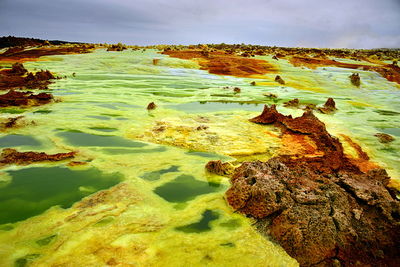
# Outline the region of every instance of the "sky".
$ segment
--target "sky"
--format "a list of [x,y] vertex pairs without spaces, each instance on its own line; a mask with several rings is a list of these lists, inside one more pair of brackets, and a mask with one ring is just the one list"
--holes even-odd
[[400,0],[0,0],[0,36],[34,37],[42,39],[102,43],[119,43],[143,45],[162,44],[235,43],[296,47],[363,48],[400,48]]

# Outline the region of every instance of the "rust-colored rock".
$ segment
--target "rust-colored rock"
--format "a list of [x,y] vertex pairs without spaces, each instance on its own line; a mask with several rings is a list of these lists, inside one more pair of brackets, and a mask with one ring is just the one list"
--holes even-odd
[[67,164],[67,165],[71,167],[80,166],[86,165],[89,163],[85,161],[72,161]]
[[343,158],[343,147],[337,138],[331,136],[327,131],[324,124],[314,115],[312,111],[306,111],[301,117],[293,118],[290,115],[288,116],[283,115],[277,111],[275,104],[270,107],[265,105],[262,114],[249,120],[252,122],[263,124],[273,124],[281,129],[282,133],[292,134],[303,134],[308,136],[317,145],[318,150],[324,155],[318,159],[314,159],[310,162],[318,168],[337,169],[345,165],[349,165],[349,162]]
[[59,55],[74,54],[89,53],[95,47],[92,45],[80,44],[72,46],[70,45],[66,46],[60,45],[62,46],[53,46],[39,47],[32,49],[26,49],[23,47],[13,47],[9,49],[2,54],[0,54],[0,61],[23,62],[33,60],[43,56]]
[[124,44],[120,43],[116,44],[114,44],[108,47],[107,50],[108,51],[122,51],[127,49],[127,48]]
[[147,106],[147,110],[152,110],[156,109],[157,105],[153,102],[150,102]]
[[286,107],[299,107],[300,103],[298,98],[295,98],[295,99],[288,101],[283,104]]
[[[319,156],[300,155],[275,157],[266,162],[245,162],[233,172],[231,181],[232,186],[226,193],[226,200],[236,210],[257,219],[257,227],[259,231],[271,235],[293,257],[297,259],[302,266],[331,266],[335,265],[352,266],[400,266],[400,256],[398,250],[400,243],[400,204],[388,186],[390,179],[385,170],[377,168],[365,170],[359,168],[353,159],[347,157],[339,140],[328,133],[324,124],[309,111],[297,118],[280,114],[274,105],[270,107],[265,106],[262,114],[250,120],[257,123],[273,124],[281,129],[283,134],[305,135],[313,141],[320,152]],[[358,146],[359,160],[369,160],[368,155]],[[330,100],[327,106],[333,106]]]
[[235,87],[233,90],[235,94],[236,92],[236,94],[241,92],[241,89],[239,87]]
[[11,128],[15,127],[17,123],[20,119],[24,118],[24,116],[19,116],[15,117],[7,118],[6,121],[1,123],[1,128],[8,129],[6,128]]
[[11,90],[5,94],[1,95],[0,96],[0,107],[17,106],[34,106],[43,105],[49,103],[53,100],[53,96],[51,94],[45,93],[40,93],[36,95],[29,91],[25,92],[15,91],[16,90]]
[[158,65],[158,64],[160,60],[161,59],[155,58],[152,60],[153,65]]
[[270,93],[265,93],[263,94],[265,97],[272,98],[276,99],[278,96],[276,94]]
[[228,202],[234,209],[258,219],[257,226],[258,230],[264,233],[269,233],[290,255],[298,260],[301,266],[333,266],[334,262],[347,266],[400,266],[400,256],[398,252],[400,232],[399,223],[400,207],[398,201],[392,197],[387,187],[389,178],[383,169],[376,169],[365,174],[348,171],[343,171],[331,173],[322,173],[315,169],[304,161],[298,161],[282,157],[272,159],[266,162],[247,162],[235,170],[232,180],[232,186],[226,193],[226,198]]
[[324,114],[329,114],[334,112],[337,110],[335,100],[334,102],[333,98],[328,98],[326,102],[325,102],[323,106],[317,106],[316,104],[310,103],[300,103],[300,99],[295,98],[295,99],[283,103],[284,107],[298,108],[302,109],[306,111],[310,111],[314,110]]
[[318,110],[319,111],[322,113],[327,114],[331,113],[337,110],[336,105],[336,104],[333,98],[328,98],[328,99],[323,106],[324,107],[319,107]]
[[232,54],[228,54],[223,51],[209,51],[208,49],[206,55],[203,50],[194,49],[190,49],[186,50],[164,50],[163,54],[166,54],[172,57],[184,59],[192,59],[197,61],[201,67],[201,69],[207,70],[209,73],[223,75],[228,75],[240,77],[250,77],[253,75],[260,75],[268,73],[276,73],[276,67],[264,60],[245,57]]
[[23,88],[32,89],[47,89],[49,84],[50,84],[52,79],[56,79],[51,72],[47,71],[49,70],[43,71],[43,70],[35,73],[35,74],[31,73],[31,72],[24,76],[27,72],[27,71],[21,63],[15,63],[12,67],[12,69],[5,69],[0,71],[0,90],[17,89]]
[[360,85],[360,77],[358,73],[353,73],[353,74],[349,76],[351,83],[355,86],[359,87]]
[[53,161],[59,161],[75,157],[76,152],[61,153],[53,154],[47,154],[43,152],[18,152],[17,150],[9,148],[4,148],[0,156],[0,164],[5,165],[7,164],[26,165],[36,162]]
[[278,74],[275,78],[275,81],[282,85],[286,84],[285,83],[285,82]]
[[12,69],[8,72],[11,74],[16,75],[23,75],[28,72],[25,68],[22,63],[17,62],[12,65]]
[[276,105],[271,105],[271,107],[268,107],[266,104],[262,113],[262,114],[258,116],[251,119],[249,120],[252,122],[262,124],[271,124],[276,122],[281,119],[279,118],[284,115],[279,113],[276,109]]
[[384,133],[377,133],[373,136],[376,136],[381,143],[388,143],[394,141],[395,139],[394,137],[388,134]]
[[[300,56],[293,56],[289,58],[290,63],[297,67],[304,66],[309,68],[314,69],[318,67],[332,66],[341,68],[354,69],[360,69],[368,71],[373,71],[378,73],[382,76],[389,81],[394,82],[400,84],[400,68],[398,65],[388,64],[383,63],[376,65],[356,64],[341,62],[329,59],[315,58],[310,58],[304,55]],[[347,58],[345,55],[336,54],[335,57]],[[359,76],[355,74],[354,79],[359,79],[355,76]],[[355,80],[356,84],[354,85],[357,86],[357,81]],[[367,59],[362,57],[361,59]]]
[[222,163],[222,161],[220,160],[216,160],[212,161],[209,161],[206,165],[205,167],[207,171],[220,175],[228,175],[232,173],[234,169],[234,167],[229,163]]

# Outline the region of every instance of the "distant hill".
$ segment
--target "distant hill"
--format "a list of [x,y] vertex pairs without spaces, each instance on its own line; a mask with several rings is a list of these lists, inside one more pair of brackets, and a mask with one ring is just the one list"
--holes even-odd
[[47,42],[46,41],[50,43],[50,44],[54,44],[56,45],[68,43],[79,44],[79,42],[71,42],[56,40],[46,40],[31,38],[20,37],[8,36],[2,36],[4,37],[0,37],[0,49],[2,48],[18,46],[34,46],[43,45]]

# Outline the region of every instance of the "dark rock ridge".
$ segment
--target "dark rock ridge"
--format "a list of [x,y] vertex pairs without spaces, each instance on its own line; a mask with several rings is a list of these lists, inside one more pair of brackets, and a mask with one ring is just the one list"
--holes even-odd
[[77,42],[71,42],[55,40],[51,40],[49,41],[40,39],[30,38],[19,37],[9,36],[2,36],[4,37],[0,37],[0,48],[19,46],[37,46],[49,44],[55,44],[53,45],[60,44],[68,44],[66,43],[80,44]]
[[5,165],[7,164],[26,165],[36,162],[51,161],[59,161],[74,158],[77,152],[60,153],[54,154],[47,154],[43,152],[31,152],[33,151],[25,152],[18,152],[17,150],[9,148],[5,148],[2,152],[0,156],[0,164]]
[[0,71],[0,90],[4,90],[21,88],[34,89],[47,89],[49,84],[50,84],[52,79],[56,79],[50,71],[46,70],[42,70],[33,74],[32,72],[28,72],[21,63],[15,63],[12,67],[12,69],[6,69]]
[[264,124],[273,124],[281,129],[283,134],[303,134],[313,140],[322,156],[310,156],[304,155],[275,157],[265,162],[244,162],[240,167],[236,168],[231,176],[231,187],[226,193],[226,200],[235,210],[257,219],[256,225],[259,231],[273,237],[293,257],[303,266],[400,266],[400,205],[392,189],[388,188],[389,178],[385,170],[378,168],[363,172],[344,154],[342,145],[337,138],[331,136],[327,131],[324,124],[309,111],[297,118],[280,114],[275,106],[265,107],[263,113],[249,121]]
[[0,96],[0,107],[17,106],[34,106],[43,105],[49,103],[53,100],[53,96],[50,94],[46,93],[42,93],[36,94],[36,95],[29,91],[25,92],[11,90],[5,94],[1,95]]

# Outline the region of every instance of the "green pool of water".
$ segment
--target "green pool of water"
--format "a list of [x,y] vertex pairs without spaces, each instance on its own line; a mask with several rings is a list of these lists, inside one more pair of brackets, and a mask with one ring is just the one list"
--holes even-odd
[[161,176],[166,173],[175,172],[179,171],[179,166],[177,166],[173,165],[169,167],[164,169],[159,170],[146,173],[141,176],[141,178],[142,178],[149,181],[154,181],[160,179]]
[[118,130],[117,128],[105,127],[91,127],[88,129],[90,129],[103,132],[114,132]]
[[[0,187],[0,224],[20,221],[39,214],[51,207],[57,205],[63,208],[68,208],[75,202],[90,194],[102,189],[108,188],[118,183],[122,180],[122,175],[118,174],[105,174],[94,168],[86,170],[71,170],[67,168],[59,167],[34,167],[26,169],[14,170],[6,172],[11,176],[11,180],[3,183]],[[90,187],[90,191],[80,189],[83,187]]]
[[15,134],[12,134],[1,137],[0,138],[0,146],[1,148],[10,147],[23,146],[36,147],[41,145],[41,143],[33,137],[32,136]]
[[177,227],[174,229],[187,233],[199,233],[207,231],[210,231],[211,229],[210,223],[215,220],[217,220],[220,216],[218,212],[211,210],[207,210],[202,213],[202,217],[201,220],[195,223],[190,224],[183,226]]
[[69,144],[77,146],[89,146],[112,147],[133,147],[137,148],[146,146],[147,144],[140,142],[134,141],[117,136],[101,135],[95,135],[77,131],[67,131],[56,134],[65,139]]
[[220,190],[220,185],[213,183],[209,183],[197,180],[194,176],[182,174],[176,178],[172,181],[162,185],[162,186],[155,188],[154,192],[163,198],[167,201],[172,202],[185,202],[191,200],[200,195],[205,194],[216,192]]

